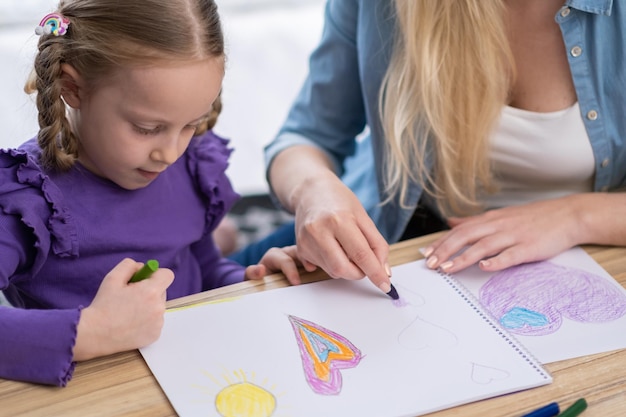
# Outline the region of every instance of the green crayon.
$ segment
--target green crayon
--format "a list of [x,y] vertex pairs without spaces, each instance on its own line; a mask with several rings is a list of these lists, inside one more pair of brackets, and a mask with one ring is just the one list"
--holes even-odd
[[150,277],[159,267],[159,262],[156,260],[148,260],[141,269],[136,272],[131,278],[129,282],[137,282]]
[[576,401],[569,407],[556,417],[575,417],[582,413],[587,407],[587,401],[583,398],[581,398]]

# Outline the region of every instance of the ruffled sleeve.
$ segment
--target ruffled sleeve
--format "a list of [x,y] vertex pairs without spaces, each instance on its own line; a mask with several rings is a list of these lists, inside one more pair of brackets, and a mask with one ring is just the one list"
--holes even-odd
[[227,146],[229,141],[216,135],[212,131],[208,131],[204,134],[193,138],[188,149],[188,168],[190,173],[206,200],[207,205],[205,234],[211,233],[217,226],[228,211],[239,198],[239,194],[235,192],[225,172],[228,166],[228,160],[232,151]]
[[193,140],[189,147],[188,168],[196,182],[201,193],[206,199],[206,222],[204,238],[195,244],[192,248],[204,273],[202,291],[243,281],[245,270],[242,266],[222,257],[214,243],[211,234],[239,197],[233,188],[225,172],[228,166],[228,161],[231,151],[227,146],[228,141],[215,135],[211,131]]
[[[18,280],[29,280],[37,274],[51,252],[63,258],[78,255],[77,235],[63,203],[62,193],[37,164],[37,153],[32,154],[27,143],[23,149],[0,150],[0,228],[3,234],[0,255],[0,289],[8,289],[12,301],[20,301]],[[70,380],[74,367],[72,355],[80,309],[54,310],[23,309],[18,307],[0,307],[0,377],[18,380],[63,386]]]
[[63,197],[61,192],[52,181],[49,176],[44,173],[36,161],[37,155],[27,151],[29,142],[22,149],[0,149],[0,207],[4,214],[17,216],[25,226],[32,230],[35,240],[36,255],[30,272],[35,274],[44,262],[50,250],[56,255],[62,257],[78,256],[78,243],[76,229],[72,223],[67,209],[62,205]]
[[0,306],[0,350],[2,354],[0,358],[0,378],[60,386],[66,386],[72,377],[75,366],[73,359],[73,348],[75,344],[77,324],[80,318],[80,309],[52,310],[37,310]]

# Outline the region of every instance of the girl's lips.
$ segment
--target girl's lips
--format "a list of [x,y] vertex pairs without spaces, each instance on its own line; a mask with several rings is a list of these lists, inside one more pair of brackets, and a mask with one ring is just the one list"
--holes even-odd
[[138,172],[145,178],[149,180],[153,180],[157,178],[160,173],[161,172],[155,172],[138,169]]

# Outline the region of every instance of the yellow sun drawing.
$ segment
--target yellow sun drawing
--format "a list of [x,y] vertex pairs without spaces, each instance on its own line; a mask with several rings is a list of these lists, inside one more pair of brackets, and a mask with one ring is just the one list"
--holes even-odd
[[274,412],[276,405],[275,397],[271,393],[257,385],[247,382],[241,382],[226,387],[217,394],[215,401],[217,411],[224,417],[270,417]]
[[224,382],[222,382],[211,375],[205,372],[208,377],[219,386],[223,387],[215,396],[215,407],[220,416],[225,417],[269,417],[273,416],[277,406],[277,401],[276,396],[269,390],[274,390],[275,387],[265,388],[267,381],[259,384],[254,382],[254,373],[248,377],[243,370],[233,371],[233,376],[226,374],[222,375]]

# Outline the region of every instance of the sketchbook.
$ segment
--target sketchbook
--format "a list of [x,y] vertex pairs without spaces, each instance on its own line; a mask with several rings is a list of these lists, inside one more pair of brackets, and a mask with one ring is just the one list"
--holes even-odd
[[455,274],[455,278],[474,295],[488,312],[535,356],[542,364],[588,355],[626,348],[626,290],[580,247],[575,247],[548,260],[519,265],[494,273],[485,272],[474,266]]
[[393,282],[400,295],[400,300],[392,300],[367,281],[329,280],[267,291],[212,303],[167,311],[161,339],[140,351],[179,416],[266,417],[346,416],[351,415],[378,417],[415,416],[475,401],[548,384],[553,380],[537,360],[502,327],[454,277],[427,268],[422,260],[393,267]]

